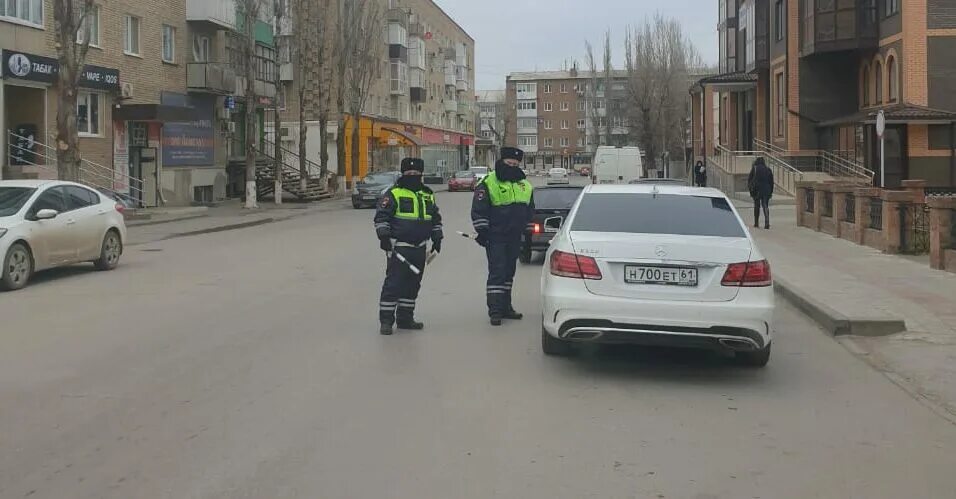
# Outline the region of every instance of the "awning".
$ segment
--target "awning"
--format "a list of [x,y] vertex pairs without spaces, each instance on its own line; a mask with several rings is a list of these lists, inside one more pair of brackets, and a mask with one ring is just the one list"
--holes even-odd
[[693,86],[692,91],[700,91],[704,86],[708,86],[720,91],[745,91],[756,87],[758,76],[755,74],[739,72],[721,74],[702,78]]
[[[180,122],[193,121],[199,118],[196,108],[164,105],[158,104],[128,104],[119,106],[113,110],[113,119],[124,121],[144,121],[167,122]],[[204,117],[208,119],[212,117]]]
[[[391,134],[397,135],[413,145],[417,147],[425,145],[417,136],[411,134],[399,129],[390,127],[382,126],[381,129],[383,132],[387,132]],[[378,138],[380,140],[386,140],[389,138],[386,134],[382,134],[383,136]]]
[[[956,112],[936,109],[905,103],[893,105],[883,108],[887,124],[950,124],[956,121]],[[818,123],[816,127],[829,127],[856,124],[875,124],[879,108],[870,110],[865,110],[846,116]]]

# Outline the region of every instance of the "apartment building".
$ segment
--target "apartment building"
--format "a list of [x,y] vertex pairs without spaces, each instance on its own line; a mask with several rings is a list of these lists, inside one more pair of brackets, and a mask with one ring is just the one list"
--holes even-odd
[[[288,71],[282,71],[283,79],[290,79],[289,96],[295,95],[299,84],[306,85],[304,103],[297,103],[294,97],[287,100],[284,117],[287,123],[280,135],[286,146],[294,150],[299,146],[298,119],[300,105],[306,106],[307,157],[318,164],[321,140],[329,140],[330,169],[349,179],[364,176],[370,171],[396,169],[402,157],[414,155],[424,158],[428,174],[446,175],[471,163],[474,155],[476,124],[476,105],[474,87],[474,40],[434,0],[380,0],[384,15],[384,44],[379,76],[374,82],[359,120],[360,162],[353,168],[350,154],[346,154],[346,165],[335,164],[336,122],[331,122],[324,133],[319,129],[316,100],[320,93],[328,91],[329,79],[310,73],[299,81],[290,81],[301,71],[290,61]],[[336,16],[342,0],[322,0],[313,15]],[[351,136],[346,134],[345,146],[351,152]],[[346,130],[351,127],[351,116],[346,117]],[[333,121],[338,115],[334,108],[331,113]]]
[[[547,169],[553,167],[576,168],[590,165],[597,145],[626,145],[629,135],[628,124],[624,113],[608,113],[609,109],[624,110],[625,104],[626,72],[615,71],[608,89],[602,74],[595,77],[590,73],[573,67],[569,70],[513,73],[506,78],[506,111],[509,117],[507,121],[505,145],[515,145],[525,151],[525,161],[530,169]],[[613,120],[611,134],[607,134],[607,122]]]
[[885,149],[885,186],[897,188],[904,179],[925,179],[930,186],[956,186],[956,49],[956,4],[950,0],[718,0],[719,74],[699,80],[692,89],[694,154],[701,160],[714,155],[718,146],[733,150],[749,150],[772,147],[794,159],[796,166],[832,159],[851,171],[875,171],[874,184],[880,181],[880,144],[875,125],[877,113],[882,110],[886,116]]
[[507,119],[505,105],[507,93],[503,90],[486,90],[477,92],[478,120],[478,132],[476,138],[475,164],[483,166],[493,166],[498,157],[498,151],[503,144]]
[[[85,180],[131,193],[153,206],[175,196],[181,175],[175,161],[168,161],[179,154],[179,142],[164,134],[162,129],[172,123],[198,119],[182,100],[186,94],[186,0],[115,0],[97,3],[90,19],[90,50],[81,77],[77,107],[81,154],[85,161],[82,173]],[[4,177],[56,178],[54,142],[58,101],[57,74],[59,66],[56,56],[52,0],[20,0],[0,4],[0,45],[2,49],[3,78],[0,87],[0,122]]]

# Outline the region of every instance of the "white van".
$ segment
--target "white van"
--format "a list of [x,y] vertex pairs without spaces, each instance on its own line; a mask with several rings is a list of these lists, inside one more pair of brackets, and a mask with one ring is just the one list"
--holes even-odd
[[635,146],[629,147],[599,146],[596,151],[592,171],[592,182],[596,184],[627,184],[629,181],[645,177],[646,173],[642,162],[640,149]]

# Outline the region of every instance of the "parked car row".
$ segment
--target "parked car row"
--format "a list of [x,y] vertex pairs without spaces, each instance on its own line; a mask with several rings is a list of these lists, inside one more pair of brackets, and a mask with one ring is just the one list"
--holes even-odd
[[2,263],[0,270],[0,290],[16,290],[24,287],[35,273],[51,268],[91,261],[97,270],[112,270],[117,266],[122,255],[127,233],[123,215],[126,205],[83,185],[71,182],[40,180],[19,180],[15,181],[0,181],[0,256]]

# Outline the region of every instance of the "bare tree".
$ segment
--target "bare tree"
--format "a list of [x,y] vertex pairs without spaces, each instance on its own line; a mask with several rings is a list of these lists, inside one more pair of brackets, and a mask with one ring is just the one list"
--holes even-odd
[[626,38],[625,57],[628,80],[628,104],[630,121],[637,139],[645,153],[650,166],[655,167],[665,153],[679,152],[683,145],[683,129],[687,106],[689,77],[689,69],[700,66],[700,57],[695,47],[686,37],[679,22],[674,19],[667,19],[659,14],[653,18],[645,20],[640,26],[629,29]]
[[[277,91],[273,116],[273,141],[274,153],[273,157],[274,179],[274,204],[282,204],[283,198],[283,183],[284,167],[281,135],[282,117],[280,110],[281,103],[280,98],[282,94],[279,90],[282,84],[280,72],[277,67],[274,75],[274,84]],[[284,18],[286,14],[287,3],[282,0],[274,0],[273,7],[274,13],[276,53],[281,54],[284,46],[288,51],[292,49],[284,33],[282,33]],[[303,184],[303,190],[307,183],[307,177],[302,177],[306,180]]]
[[79,81],[89,49],[91,24],[87,21],[94,7],[94,0],[54,0],[54,31],[58,62],[60,67],[57,77],[58,86],[57,134],[56,141],[58,178],[62,180],[75,181],[80,180],[81,159],[79,149],[77,122],[77,105]]
[[612,93],[613,86],[612,82],[613,76],[611,38],[611,33],[609,29],[605,33],[603,56],[603,79],[605,111],[604,128],[605,144],[610,145],[613,137],[613,118],[615,118],[617,106],[613,104]]
[[343,9],[343,22],[339,25],[343,33],[342,56],[346,62],[345,77],[345,97],[351,122],[351,175],[356,175],[359,169],[360,153],[359,127],[362,114],[366,104],[372,83],[381,75],[380,69],[383,59],[383,52],[385,45],[382,39],[383,27],[383,12],[376,0],[348,0]]
[[242,21],[242,32],[240,42],[245,82],[245,158],[246,162],[245,175],[245,208],[251,209],[258,208],[257,197],[256,172],[256,165],[258,145],[258,136],[256,114],[256,107],[258,99],[255,87],[257,67],[255,29],[261,10],[261,0],[237,0],[236,6],[240,13]]
[[598,77],[599,73],[594,55],[593,48],[590,42],[586,42],[586,62],[588,66],[589,74],[589,79],[585,91],[586,103],[586,111],[590,125],[591,142],[595,148],[601,145],[601,121],[600,110],[598,106],[599,96],[598,90],[600,81]]

